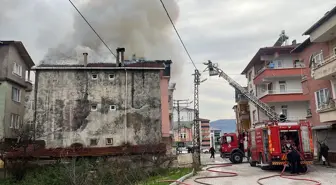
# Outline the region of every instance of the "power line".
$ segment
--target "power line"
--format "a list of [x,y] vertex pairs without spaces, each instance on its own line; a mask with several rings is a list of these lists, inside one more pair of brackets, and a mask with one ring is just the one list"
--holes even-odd
[[186,52],[189,58],[193,64],[196,70],[197,68],[186,47],[183,41],[180,36],[180,35],[175,26],[175,25],[172,20],[169,13],[166,8],[164,2],[163,4],[163,0],[160,0],[161,3],[171,23],[178,37]]
[[76,10],[84,20],[90,27],[94,32],[97,36],[102,42],[110,52],[115,58],[117,57],[108,46],[96,31],[87,20],[78,9],[71,0],[69,0],[69,1]]

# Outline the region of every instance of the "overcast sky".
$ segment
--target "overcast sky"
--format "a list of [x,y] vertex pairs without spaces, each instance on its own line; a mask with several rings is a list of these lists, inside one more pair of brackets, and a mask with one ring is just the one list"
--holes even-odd
[[[315,22],[336,5],[334,0],[248,0],[178,0],[179,14],[176,24],[178,30],[199,70],[203,71],[205,66],[201,64],[209,59],[216,63],[228,74],[242,85],[247,84],[244,76],[239,75],[260,47],[272,46],[279,36],[281,30],[285,30],[290,42],[294,39],[301,43],[305,38],[301,34]],[[5,6],[0,13],[0,40],[21,40],[36,63],[42,60],[50,47],[56,47],[69,31],[74,29],[72,16],[75,10],[71,6],[67,0],[0,0],[0,4]],[[212,120],[228,118],[234,118],[234,90],[225,80],[214,77],[209,78],[205,72],[201,78],[208,78],[200,87],[200,116]],[[178,83],[175,99],[193,99],[193,79],[192,74],[194,69],[187,57],[181,45],[177,44],[178,38],[171,32],[172,39],[176,39],[177,45],[180,49],[181,61],[172,61],[180,65],[174,65],[175,68],[181,68],[180,75],[173,79]],[[78,3],[90,0],[73,0]],[[127,0],[120,0],[120,4]],[[162,9],[161,14],[166,15]],[[151,0],[156,2],[160,0]],[[160,13],[158,10],[155,14]]]

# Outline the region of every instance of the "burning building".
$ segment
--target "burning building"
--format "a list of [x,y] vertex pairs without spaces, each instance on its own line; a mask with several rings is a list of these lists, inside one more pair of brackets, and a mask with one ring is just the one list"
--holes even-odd
[[166,137],[170,137],[165,128],[170,128],[169,121],[164,121],[162,115],[162,110],[169,110],[169,108],[163,108],[162,105],[169,106],[168,102],[168,98],[162,98],[162,88],[167,86],[161,81],[170,77],[170,60],[160,61],[149,61],[145,60],[135,61],[130,61],[124,60],[125,48],[117,48],[117,63],[88,63],[88,54],[83,52],[82,64],[70,65],[62,65],[42,64],[34,68],[36,72],[34,93],[35,105],[34,117],[35,123],[35,138],[41,140],[45,140],[47,148],[76,146],[93,147],[118,146],[128,143],[133,145],[148,144],[156,144],[161,142]]

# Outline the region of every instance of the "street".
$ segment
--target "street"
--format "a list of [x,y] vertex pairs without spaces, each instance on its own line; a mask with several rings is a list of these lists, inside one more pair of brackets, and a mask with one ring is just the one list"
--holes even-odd
[[[234,172],[238,173],[238,176],[234,177],[221,178],[215,179],[205,179],[201,182],[204,182],[216,185],[241,185],[245,184],[252,185],[258,185],[257,180],[260,178],[273,175],[280,174],[280,171],[264,171],[257,167],[250,167],[249,163],[242,163],[244,164],[235,165],[228,167],[221,167],[214,170],[221,170],[229,172]],[[310,166],[308,174],[302,175],[298,178],[303,178],[315,180],[319,181],[323,185],[329,185],[336,184],[336,168],[328,168],[321,166]],[[305,181],[299,181],[286,179],[279,177],[274,177],[274,178],[262,180],[261,182],[266,185],[313,185],[317,183]],[[201,161],[202,159],[202,164],[221,163],[229,163],[231,162],[221,159],[218,154],[217,154],[215,159],[210,159],[210,154],[202,154]],[[203,171],[195,176],[185,181],[185,182],[189,184],[196,185],[199,183],[194,182],[194,179],[198,177],[210,176],[223,175],[218,173]]]

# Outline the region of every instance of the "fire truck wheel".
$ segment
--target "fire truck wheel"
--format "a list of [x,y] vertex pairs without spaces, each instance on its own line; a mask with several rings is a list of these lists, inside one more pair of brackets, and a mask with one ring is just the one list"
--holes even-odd
[[231,158],[233,163],[242,163],[243,159],[243,155],[237,152],[235,153],[233,153]]

